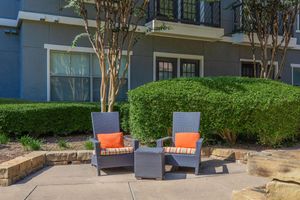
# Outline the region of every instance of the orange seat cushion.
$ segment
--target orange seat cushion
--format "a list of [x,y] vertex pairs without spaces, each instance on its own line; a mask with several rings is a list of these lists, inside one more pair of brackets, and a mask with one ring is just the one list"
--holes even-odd
[[176,133],[175,136],[175,147],[188,148],[196,148],[196,143],[200,138],[200,134],[195,132],[191,132],[185,133],[181,132],[183,133]]
[[119,133],[101,133],[97,134],[97,138],[98,140],[101,144],[101,148],[123,148],[124,146],[123,133],[121,132],[117,132]]

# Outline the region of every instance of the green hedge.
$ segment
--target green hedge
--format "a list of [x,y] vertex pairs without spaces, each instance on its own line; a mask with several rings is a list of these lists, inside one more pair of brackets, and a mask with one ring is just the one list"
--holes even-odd
[[[96,112],[100,110],[99,103],[30,103],[26,104],[12,103],[0,104],[0,132],[11,134],[18,136],[28,134],[34,136],[38,136],[46,134],[70,134],[76,132],[89,132],[92,130],[91,125],[91,112]],[[120,111],[123,118],[128,117],[128,112],[126,109],[127,104],[116,104],[116,111]],[[125,131],[129,130],[126,123],[124,126]],[[121,122],[126,121],[121,118]],[[120,125],[123,129],[123,124]]]
[[215,134],[227,129],[237,134],[239,138],[255,140],[262,144],[271,145],[278,145],[299,137],[300,119],[300,89],[286,84],[268,80],[233,77],[220,77],[214,78],[176,79],[150,83],[129,92],[130,112],[130,127],[133,135],[141,140],[145,142],[151,142],[158,138],[167,135],[167,129],[171,127],[172,119],[171,121],[173,111],[201,111],[201,130],[206,138],[212,138]]

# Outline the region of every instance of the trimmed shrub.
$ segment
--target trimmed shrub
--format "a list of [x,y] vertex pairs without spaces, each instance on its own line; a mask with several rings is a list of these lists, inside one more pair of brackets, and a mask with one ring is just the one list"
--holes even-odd
[[[18,136],[26,135],[37,136],[48,134],[58,134],[56,135],[64,134],[64,135],[76,132],[91,132],[92,128],[91,123],[91,112],[96,112],[100,111],[99,103],[30,103],[26,104],[0,104],[0,132],[11,134]],[[120,111],[122,116],[127,117],[126,110],[123,106],[128,107],[125,103],[116,105],[116,111]],[[125,123],[126,131],[128,128]],[[122,118],[120,122],[124,121]]]
[[207,78],[175,79],[164,81],[150,83],[133,90],[129,91],[130,113],[130,127],[133,135],[144,142],[153,142],[154,140],[167,135],[167,131],[172,125],[172,113],[176,111],[197,111],[201,112],[201,131],[205,138],[210,139],[218,135],[226,130],[232,132],[240,139],[254,140],[266,145],[280,145],[285,141],[292,140],[299,136],[300,120],[300,89],[286,84],[269,80],[255,79],[235,77],[217,77],[215,78]]

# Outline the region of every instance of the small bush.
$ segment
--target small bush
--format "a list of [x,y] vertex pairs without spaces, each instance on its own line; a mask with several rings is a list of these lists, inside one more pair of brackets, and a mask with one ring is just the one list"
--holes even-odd
[[186,78],[169,80],[150,83],[133,90],[129,91],[130,115],[130,128],[133,135],[144,142],[150,142],[154,140],[167,135],[167,129],[172,126],[172,113],[176,111],[179,112],[188,112],[192,111],[201,112],[201,132],[208,141],[215,139],[216,133],[221,134],[224,129],[230,130],[230,132],[235,133],[238,140],[242,139],[246,141],[253,140],[265,145],[274,146],[290,141],[294,140],[299,137],[300,119],[300,89],[296,87],[278,82],[269,80],[232,77],[216,77],[214,78]]
[[33,138],[27,135],[23,136],[22,136],[19,141],[20,141],[20,142],[25,150],[29,150],[36,151],[41,149],[42,142],[40,140],[36,139]]
[[8,136],[6,135],[8,134],[0,133],[0,144],[7,144],[10,140]]
[[84,145],[86,150],[94,150],[94,146],[92,142],[88,140],[89,141],[86,141]]
[[58,147],[61,149],[65,149],[69,148],[69,146],[67,142],[68,141],[66,141],[63,139],[59,139],[58,143]]

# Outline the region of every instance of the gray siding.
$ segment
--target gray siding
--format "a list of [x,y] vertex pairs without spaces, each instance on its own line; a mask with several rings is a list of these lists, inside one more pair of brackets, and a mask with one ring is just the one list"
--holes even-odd
[[[0,97],[13,98],[19,98],[20,73],[19,60],[19,35],[5,33],[10,30],[15,31],[15,28],[3,27],[0,26],[0,72],[1,76],[0,81]],[[19,7],[19,0],[0,0],[0,18],[16,19]]]
[[20,0],[0,0],[0,18],[16,19],[18,14],[19,8]]
[[0,27],[0,72],[1,76],[0,81],[0,97],[13,98],[19,98],[20,73],[19,60],[19,37],[18,35],[14,35],[6,34],[5,31],[9,28]]

